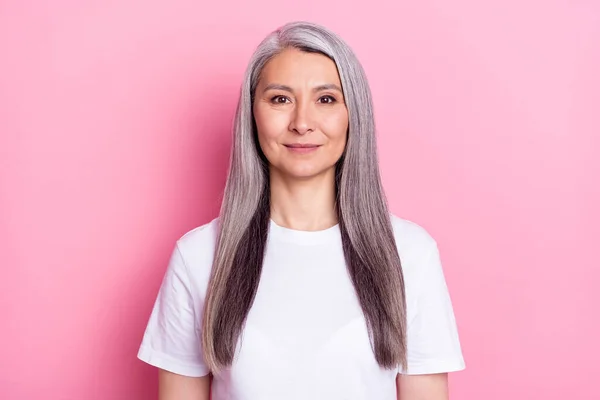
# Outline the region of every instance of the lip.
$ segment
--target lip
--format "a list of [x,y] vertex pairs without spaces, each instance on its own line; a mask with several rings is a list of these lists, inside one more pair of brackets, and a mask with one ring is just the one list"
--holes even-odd
[[285,144],[286,147],[293,148],[308,148],[317,147],[321,145],[307,143],[309,144],[293,143],[295,144]]
[[306,144],[295,143],[291,144],[285,144],[284,146],[289,150],[295,153],[298,153],[303,154],[312,152],[318,149],[321,145],[313,144]]

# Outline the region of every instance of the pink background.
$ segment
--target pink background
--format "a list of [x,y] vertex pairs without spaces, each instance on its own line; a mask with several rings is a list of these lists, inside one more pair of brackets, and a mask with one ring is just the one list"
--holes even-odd
[[599,259],[600,237],[600,3],[596,1],[473,0],[284,2],[267,0],[242,2],[154,1],[0,1],[0,392],[1,400],[156,399],[156,370],[136,360],[137,349],[174,241],[186,231],[215,217],[224,180],[230,141],[229,130],[243,70],[255,46],[271,30],[290,20],[306,19],[327,25],[347,40],[364,64],[374,92],[383,177],[392,211],[425,226],[439,242],[458,321],[467,369],[450,377],[453,400],[600,399]]

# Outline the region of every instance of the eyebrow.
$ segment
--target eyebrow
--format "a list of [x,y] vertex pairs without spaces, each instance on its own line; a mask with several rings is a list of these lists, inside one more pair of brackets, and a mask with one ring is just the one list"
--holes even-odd
[[[324,84],[314,87],[312,92],[318,92],[328,90],[335,90],[343,93],[342,89],[338,85],[334,84]],[[269,90],[280,90],[289,92],[293,94],[293,89],[287,85],[275,84],[268,84],[264,89],[265,92]]]

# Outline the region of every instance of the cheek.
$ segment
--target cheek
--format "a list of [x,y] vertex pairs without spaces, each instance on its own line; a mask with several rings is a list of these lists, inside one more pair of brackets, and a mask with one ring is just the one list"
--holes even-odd
[[271,126],[266,115],[258,106],[253,109],[253,114],[256,126],[257,132],[257,137],[259,145],[262,151],[265,155],[269,155],[269,142],[272,135]]
[[254,111],[254,119],[255,119],[259,142],[264,151],[264,147],[269,145],[269,143],[277,139],[282,133],[286,131],[287,124],[286,119],[283,113],[278,113],[263,109],[260,107],[256,107]]
[[348,117],[347,112],[342,112],[330,115],[324,122],[324,127],[331,141],[334,141],[341,146],[345,145],[347,135],[348,127]]

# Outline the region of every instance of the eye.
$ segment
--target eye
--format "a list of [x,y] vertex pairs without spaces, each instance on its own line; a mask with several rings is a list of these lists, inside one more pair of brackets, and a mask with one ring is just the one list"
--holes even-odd
[[328,104],[332,104],[332,103],[336,102],[336,100],[333,96],[327,95],[326,96],[322,96],[319,100],[320,103]]
[[278,95],[271,98],[271,103],[278,104],[285,104],[290,100],[286,97],[281,95]]

